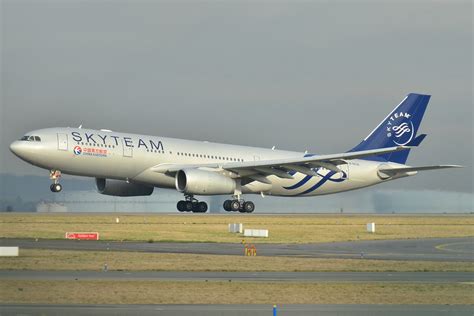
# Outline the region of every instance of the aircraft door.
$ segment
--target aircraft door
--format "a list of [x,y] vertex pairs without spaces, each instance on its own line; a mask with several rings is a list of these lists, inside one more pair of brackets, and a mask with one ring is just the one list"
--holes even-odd
[[122,140],[123,152],[123,156],[126,157],[133,157],[133,147],[127,146],[126,145],[123,139]]
[[59,133],[57,134],[58,146],[58,150],[68,151],[68,136],[67,134]]

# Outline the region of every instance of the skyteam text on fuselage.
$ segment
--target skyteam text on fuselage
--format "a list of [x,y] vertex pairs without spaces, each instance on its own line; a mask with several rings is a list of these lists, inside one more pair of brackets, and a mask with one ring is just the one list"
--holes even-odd
[[62,190],[60,179],[62,173],[96,178],[97,190],[103,194],[123,197],[151,195],[155,187],[175,189],[184,194],[184,200],[177,202],[178,211],[207,212],[207,204],[196,199],[200,195],[226,195],[233,196],[223,204],[226,211],[253,212],[255,208],[254,203],[243,200],[243,195],[250,194],[296,197],[322,195],[357,189],[408,176],[414,175],[419,171],[445,168],[460,167],[455,165],[444,165],[413,167],[405,165],[410,151],[420,144],[426,135],[416,135],[431,96],[412,93],[405,97],[399,105],[359,144],[345,153],[323,155],[213,143],[115,132],[108,130],[94,130],[79,128],[51,128],[32,131],[10,145],[11,151],[20,158],[38,167],[50,170],[51,191],[58,192]]

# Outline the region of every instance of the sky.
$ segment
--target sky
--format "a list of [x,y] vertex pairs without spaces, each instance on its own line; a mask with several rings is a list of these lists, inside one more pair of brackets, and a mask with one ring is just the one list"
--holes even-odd
[[410,92],[425,93],[432,97],[419,132],[429,134],[421,147],[411,152],[408,163],[412,165],[461,164],[465,169],[435,171],[385,184],[377,188],[392,190],[433,190],[473,193],[473,80],[472,1],[146,1],[0,0],[1,26],[0,173],[47,176],[48,172],[22,162],[9,152],[8,145],[30,130],[59,126],[79,126],[145,134],[301,151],[323,154],[343,152],[355,146]]

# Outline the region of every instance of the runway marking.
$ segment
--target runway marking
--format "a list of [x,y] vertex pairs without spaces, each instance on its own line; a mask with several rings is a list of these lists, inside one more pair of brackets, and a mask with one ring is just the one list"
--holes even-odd
[[437,249],[443,251],[451,252],[468,254],[472,254],[472,251],[469,250],[465,251],[461,250],[451,249],[448,248],[449,246],[467,244],[472,244],[472,242],[468,242],[468,241],[466,242],[461,242],[449,243],[441,244],[434,247]]

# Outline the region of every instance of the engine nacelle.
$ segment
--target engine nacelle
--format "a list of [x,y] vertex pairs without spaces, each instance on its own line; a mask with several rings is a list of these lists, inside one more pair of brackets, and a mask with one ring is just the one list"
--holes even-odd
[[137,196],[148,196],[153,193],[154,187],[147,186],[139,184],[129,183],[125,181],[99,178],[96,178],[96,185],[99,192],[100,193],[105,195],[126,197]]
[[216,172],[193,169],[182,169],[176,175],[175,181],[176,189],[180,192],[190,194],[206,195],[225,194],[233,194],[236,187],[236,183],[234,179],[225,176]]

